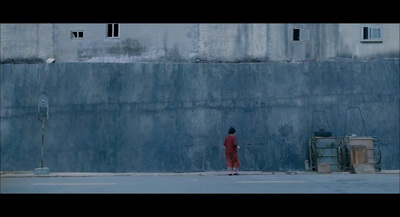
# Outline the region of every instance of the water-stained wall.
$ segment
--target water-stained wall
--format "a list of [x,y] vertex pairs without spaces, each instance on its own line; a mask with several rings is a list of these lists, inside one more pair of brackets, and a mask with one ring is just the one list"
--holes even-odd
[[[108,37],[108,27],[106,23],[83,23],[21,24],[0,24],[1,61],[8,63],[12,62],[25,63],[53,58],[57,62],[112,62],[126,63],[141,62],[187,62],[191,63],[206,62],[228,62],[232,63],[284,61],[330,61],[342,60],[346,61],[395,60],[399,60],[399,35],[400,25],[395,23],[362,23],[358,24],[344,23],[212,23],[120,23],[118,37]],[[364,41],[362,31],[364,27],[380,29],[381,40]],[[72,36],[74,32],[83,34],[81,38]],[[300,31],[299,39],[295,40],[295,31]]]
[[[330,130],[334,136],[342,137],[349,132],[363,136],[362,121],[364,120],[367,134],[378,138],[382,148],[382,169],[399,169],[399,61],[379,61],[373,62],[305,62],[291,63],[281,62],[237,64],[187,63],[70,63],[1,65],[1,170],[31,170],[41,166],[41,123],[37,118],[39,96],[42,89],[47,92],[49,99],[49,120],[45,123],[44,164],[52,171],[115,172],[174,172],[226,170],[223,142],[230,126],[236,127],[240,149],[239,153],[243,170],[304,170],[304,161],[308,156],[307,142],[313,131],[322,128]],[[318,114],[312,119],[313,111],[326,110],[328,123]],[[347,107],[360,107],[364,119],[357,112],[350,111],[346,117]]]

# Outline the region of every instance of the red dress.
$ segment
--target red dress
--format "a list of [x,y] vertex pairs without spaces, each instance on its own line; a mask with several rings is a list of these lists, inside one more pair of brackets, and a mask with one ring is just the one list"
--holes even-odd
[[240,166],[237,149],[237,140],[235,135],[234,135],[231,134],[226,137],[224,142],[227,167],[232,167],[239,168]]

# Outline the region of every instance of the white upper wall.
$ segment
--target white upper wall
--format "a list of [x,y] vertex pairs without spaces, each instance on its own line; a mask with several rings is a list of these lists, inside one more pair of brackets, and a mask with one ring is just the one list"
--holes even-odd
[[[107,38],[107,24],[95,23],[59,23],[55,24],[1,24],[1,60],[18,57],[27,58],[35,56],[43,59],[55,58],[57,62],[124,62],[163,61],[176,62],[223,61],[232,62],[267,61],[314,61],[347,60],[399,59],[400,47],[400,24],[364,24],[338,24],[318,23],[314,24],[290,23],[223,24],[219,23],[193,24],[163,24],[154,24],[120,23],[119,38]],[[382,37],[380,41],[369,42],[363,41],[362,27],[380,28]],[[84,32],[84,37],[78,39],[71,37],[71,31],[80,31]]]
[[[348,56],[352,58],[359,58],[363,59],[368,58],[386,58],[396,56],[399,58],[400,52],[400,27],[399,29],[400,24],[386,24],[375,23],[371,24],[343,24],[339,25],[340,37],[340,47],[338,47],[338,56]],[[381,28],[382,38],[382,42],[367,42],[362,40],[362,27],[375,27]]]
[[[144,61],[158,61],[161,59],[169,58],[174,61],[181,59],[186,59],[195,53],[195,38],[191,33],[193,25],[183,24],[132,24],[122,23],[120,26],[119,37],[113,38],[107,37],[107,24],[59,24],[55,25],[55,48],[56,58],[64,61],[73,62],[77,61],[92,62],[121,62]],[[71,31],[84,31],[85,38],[81,39],[71,39],[70,34]]]
[[51,58],[54,56],[53,51],[53,24],[32,24],[0,24],[0,48],[1,46],[0,54],[1,60],[8,58],[32,58],[32,57],[44,59]]

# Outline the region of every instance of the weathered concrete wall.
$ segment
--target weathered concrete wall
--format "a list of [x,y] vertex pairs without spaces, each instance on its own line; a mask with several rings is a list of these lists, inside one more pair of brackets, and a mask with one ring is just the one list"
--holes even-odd
[[[73,24],[56,24],[54,32],[55,38],[55,50],[58,62],[120,62],[161,61],[180,62],[193,59],[195,58],[198,37],[197,28],[197,24],[142,24],[138,23],[134,24],[126,23],[120,24],[120,34],[118,38],[107,38],[107,24],[93,24],[75,23]],[[75,31],[77,30],[84,30],[86,35],[84,39],[75,40],[70,38],[70,31]]]
[[49,95],[49,120],[46,124],[44,162],[53,171],[144,172],[161,171],[170,172],[226,170],[223,142],[230,126],[235,126],[239,144],[242,170],[304,170],[304,161],[308,156],[307,143],[313,131],[322,127],[326,129],[327,125],[318,114],[312,122],[312,115],[314,110],[326,110],[330,131],[336,136],[345,137],[345,123],[349,132],[363,136],[361,119],[357,112],[348,112],[349,117],[346,122],[346,109],[350,106],[360,106],[368,135],[378,137],[382,148],[382,169],[399,169],[399,61],[382,61],[378,62],[318,62],[241,64],[115,63],[68,63],[1,65],[1,170],[30,170],[41,166],[41,124],[37,119],[38,98],[42,89]]
[[[399,60],[400,44],[400,25],[395,23],[362,23],[358,24],[344,23],[253,23],[215,23],[120,23],[120,36],[113,38],[107,37],[107,23],[85,23],[21,24],[0,24],[0,45],[1,53],[0,60],[6,62],[10,58],[28,58],[32,56],[45,59],[54,57],[57,62],[109,62],[113,63],[152,62],[228,62],[232,63],[245,62],[296,61],[329,61],[338,59],[347,61],[374,60]],[[362,40],[362,27],[376,27],[381,28],[382,40],[378,42],[366,42]],[[293,29],[300,29],[308,33],[304,40],[297,41],[293,39]],[[72,31],[84,31],[84,37],[78,39],[70,36]]]
[[53,24],[49,24],[45,23],[41,24],[23,23],[19,24],[0,24],[0,61],[9,58],[40,58],[45,60],[49,58],[54,58]]

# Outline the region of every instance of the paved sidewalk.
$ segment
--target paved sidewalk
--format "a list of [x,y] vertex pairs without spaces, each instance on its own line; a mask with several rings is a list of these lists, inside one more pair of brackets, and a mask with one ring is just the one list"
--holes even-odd
[[315,193],[354,194],[399,194],[399,180],[400,176],[398,169],[388,171],[381,171],[375,174],[353,174],[345,172],[320,173],[304,171],[239,171],[240,176],[228,176],[227,171],[216,171],[173,173],[95,173],[73,172],[51,172],[47,174],[37,175],[32,171],[24,171],[2,172],[1,176],[0,189],[1,194],[38,193],[109,193],[129,193],[214,193],[279,194],[311,194]]

